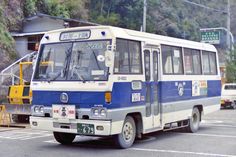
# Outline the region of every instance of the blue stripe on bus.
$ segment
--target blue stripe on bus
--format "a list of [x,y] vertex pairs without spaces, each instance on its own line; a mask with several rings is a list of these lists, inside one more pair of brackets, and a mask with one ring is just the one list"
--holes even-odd
[[[177,81],[165,82],[161,82],[159,89],[160,96],[159,97],[160,102],[164,103],[177,101],[193,99],[197,99],[207,97],[213,97],[220,96],[221,94],[221,81],[219,80],[210,80],[212,81],[207,81],[207,93],[206,95],[198,96],[192,96],[192,81]],[[184,94],[181,96],[179,96],[178,88],[178,84],[180,83],[185,84],[184,87]]]
[[[145,105],[145,101],[141,100],[140,102],[132,102],[132,93],[140,93],[146,100],[146,86],[151,83],[144,83],[141,85],[143,86],[142,90],[138,90],[132,91],[130,82],[124,82],[120,83],[116,82],[113,86],[112,99],[112,104],[106,104],[104,98],[105,92],[81,92],[70,91],[72,92],[64,91],[33,91],[33,99],[32,104],[39,105],[51,106],[53,104],[62,104],[60,100],[60,93],[65,92],[68,94],[69,98],[68,104],[73,104],[81,108],[90,108],[96,105],[102,105],[108,109],[117,108]],[[155,83],[151,84],[158,86],[158,98],[159,102],[164,103],[179,101],[185,100],[196,99],[207,97],[213,97],[221,95],[221,84],[220,80],[207,81],[207,85],[208,87],[207,91],[207,95],[199,96],[192,96],[192,81],[170,81]],[[184,92],[182,96],[179,96],[178,89],[178,84],[180,83],[184,84]],[[151,95],[151,102],[153,101],[153,97]]]

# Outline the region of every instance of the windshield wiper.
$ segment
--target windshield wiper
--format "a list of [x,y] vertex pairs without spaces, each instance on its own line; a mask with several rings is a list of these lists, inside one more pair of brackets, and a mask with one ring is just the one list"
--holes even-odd
[[101,70],[101,68],[97,60],[97,59],[96,55],[94,51],[88,43],[86,43],[89,48],[91,49],[96,62],[98,69]]
[[60,71],[56,74],[57,75],[52,78],[48,79],[48,83],[49,82],[56,80],[59,76],[64,77],[66,74],[66,70],[68,69],[70,57],[72,53],[71,54],[72,47],[72,46],[65,51],[66,56],[64,64],[64,67],[60,70],[62,71]]
[[97,58],[95,54],[94,50],[92,50],[96,63],[99,70],[101,70],[101,68],[97,60]]

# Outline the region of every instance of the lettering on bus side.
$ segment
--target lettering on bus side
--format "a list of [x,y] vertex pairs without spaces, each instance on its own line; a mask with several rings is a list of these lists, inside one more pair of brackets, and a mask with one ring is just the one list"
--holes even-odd
[[118,80],[121,81],[126,81],[127,79],[127,77],[125,76],[118,76]]

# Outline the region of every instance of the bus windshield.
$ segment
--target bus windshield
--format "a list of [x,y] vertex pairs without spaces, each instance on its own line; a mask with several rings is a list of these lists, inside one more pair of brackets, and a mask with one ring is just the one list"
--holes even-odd
[[82,81],[86,81],[107,80],[108,69],[105,65],[105,52],[110,42],[109,40],[102,40],[98,41],[84,41],[65,43],[58,43],[41,45],[43,46],[39,55],[38,61],[35,72],[34,80],[43,81],[60,81],[67,80]]

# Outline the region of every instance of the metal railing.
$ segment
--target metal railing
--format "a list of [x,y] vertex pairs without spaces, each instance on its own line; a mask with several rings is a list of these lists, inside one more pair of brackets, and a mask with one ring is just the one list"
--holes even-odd
[[[20,78],[17,73],[19,73],[19,64],[22,62],[27,62],[25,61],[29,62],[34,60],[37,53],[35,50],[34,52],[30,53],[19,59],[13,63],[3,70],[1,71],[0,76],[0,86],[3,85],[4,81],[6,81],[8,79],[12,80],[10,81],[10,85],[14,85],[16,82],[16,80],[20,80]],[[25,82],[27,81],[23,79],[23,82]]]

